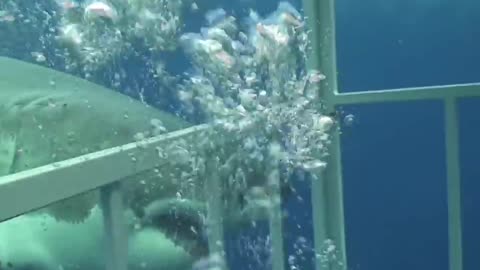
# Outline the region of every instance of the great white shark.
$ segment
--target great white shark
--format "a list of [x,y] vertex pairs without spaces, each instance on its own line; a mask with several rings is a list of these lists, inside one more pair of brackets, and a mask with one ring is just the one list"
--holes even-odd
[[[79,78],[47,68],[0,56],[0,176],[14,173],[82,155],[88,153],[133,142],[138,133],[152,135],[159,122],[165,132],[175,131],[192,125],[178,117],[146,105],[130,97]],[[158,180],[167,187],[155,190],[158,200],[146,205],[143,213],[146,226],[158,228],[177,244],[189,248],[188,252],[193,256],[200,256],[208,252],[200,236],[191,232],[202,229],[202,214],[205,209],[204,201],[197,201],[197,198],[186,198],[187,203],[175,205],[175,196],[182,183],[169,180],[167,176]],[[97,202],[94,191],[48,207],[46,212],[60,220],[78,222],[87,220]],[[242,200],[226,206],[225,213],[239,213],[247,202]],[[235,201],[243,194],[236,194],[230,190],[229,194]],[[197,189],[203,189],[203,182],[194,183]],[[176,206],[174,212],[170,211],[172,207]],[[208,194],[198,197],[204,199]]]
[[[137,134],[147,133],[153,129],[152,122],[160,121],[166,132],[180,129],[190,126],[186,121],[167,113],[157,110],[129,97],[73,76],[35,65],[7,58],[0,58],[0,176],[13,173],[109,148],[133,142]],[[95,191],[77,196],[75,199],[55,204],[47,209],[60,220],[79,221],[88,216],[90,210],[96,202]]]

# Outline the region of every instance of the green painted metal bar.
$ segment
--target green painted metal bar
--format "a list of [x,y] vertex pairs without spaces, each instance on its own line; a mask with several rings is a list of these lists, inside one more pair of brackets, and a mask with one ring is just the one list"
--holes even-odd
[[[208,159],[206,168],[209,174],[206,180],[205,191],[209,195],[207,203],[208,208],[208,218],[207,218],[209,250],[211,254],[215,254],[220,256],[224,262],[225,251],[224,250],[224,237],[223,218],[222,199],[221,194],[223,194],[223,185],[219,176],[219,166],[218,161],[213,154],[208,154],[209,159]],[[226,269],[226,265],[223,265],[223,269]]]
[[150,169],[165,164],[165,160],[160,159],[156,149],[174,141],[196,134],[211,128],[208,124],[196,126],[145,140],[143,144],[133,143],[101,151],[29,170],[6,176],[0,177],[0,221],[2,221],[45,206],[54,202],[112,183],[141,171]]
[[278,162],[274,162],[268,176],[268,182],[270,187],[271,197],[271,204],[272,208],[270,212],[269,225],[272,244],[272,270],[285,270],[285,262],[283,228],[283,219],[281,203],[280,188],[280,175],[278,167]]
[[480,83],[473,83],[469,84],[445,85],[440,86],[420,87],[397,89],[367,91],[347,93],[339,93],[334,95],[331,102],[337,105],[386,102],[409,101],[433,99],[438,99],[440,100],[449,97],[455,98],[466,97],[476,97],[480,96]]
[[103,187],[101,188],[101,201],[104,224],[104,230],[106,249],[106,270],[128,270],[128,236],[124,212],[122,191],[120,182],[116,182]]
[[[346,269],[345,231],[344,226],[343,197],[343,187],[341,169],[341,157],[339,131],[334,131],[331,135],[332,142],[329,148],[329,155],[326,169],[313,172],[312,191],[314,239],[316,254],[316,270],[337,269]],[[338,93],[337,76],[335,24],[335,0],[304,0],[303,4],[309,30],[311,30],[310,39],[312,51],[308,57],[308,69],[320,70],[327,78],[320,84],[319,94],[320,100],[325,105],[324,109],[328,112],[335,111],[335,97]],[[325,261],[325,247],[331,240],[335,246],[335,261]]]
[[312,192],[311,204],[312,202],[312,211],[314,231],[315,262],[315,270],[326,270],[330,269],[330,264],[326,261],[324,252],[325,244],[328,239],[327,228],[327,217],[328,213],[327,210],[325,184],[325,180],[324,173],[323,169],[319,169],[311,172],[312,189],[311,194]]
[[456,98],[449,97],[445,99],[445,141],[446,145],[447,169],[448,222],[449,234],[449,270],[463,270],[462,243],[462,217],[461,194],[461,177],[460,168],[459,145],[458,111]]
[[[325,270],[329,269],[329,265],[325,263],[323,255],[323,247],[325,242],[328,238],[327,225],[327,209],[324,174],[323,170],[316,170],[311,172],[312,179],[311,188],[311,193],[312,213],[314,234],[315,262],[315,270]],[[310,34],[309,34],[311,50],[307,58],[307,68],[310,69],[320,70],[321,66],[321,57],[325,55],[322,53],[321,46],[322,42],[319,29],[320,27],[319,15],[318,13],[320,9],[319,1],[313,0],[303,0],[303,6],[304,12],[309,30],[311,30]],[[332,74],[333,70],[329,72]]]
[[[327,159],[327,167],[324,175],[326,183],[325,194],[327,202],[327,211],[328,215],[327,224],[327,229],[329,234],[329,238],[334,246],[334,254],[329,254],[329,256],[333,256],[336,258],[329,262],[331,269],[346,270],[347,268],[346,247],[345,230],[344,223],[343,186],[342,175],[341,158],[340,139],[339,132],[335,131],[332,135],[331,140],[330,153]],[[327,241],[323,246],[328,249],[330,248]]]

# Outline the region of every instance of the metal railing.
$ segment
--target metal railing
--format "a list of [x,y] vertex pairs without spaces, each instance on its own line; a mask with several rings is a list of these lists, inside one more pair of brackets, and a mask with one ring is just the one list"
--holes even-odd
[[[121,214],[123,209],[120,191],[121,179],[158,166],[158,155],[155,149],[160,146],[210,128],[208,125],[201,125],[149,139],[141,148],[136,142],[7,176],[0,177],[0,221],[14,217],[63,199],[100,187],[102,191],[101,201],[103,205],[107,241],[109,250],[107,257],[107,270],[127,270],[126,255],[127,241]],[[460,178],[457,100],[464,97],[480,96],[480,84],[468,84],[347,93],[339,93],[336,78],[335,25],[335,13],[334,0],[304,0],[304,8],[311,34],[311,42],[313,50],[308,63],[309,68],[321,70],[328,78],[322,82],[323,100],[328,110],[334,110],[337,105],[367,103],[391,102],[437,99],[445,103],[445,117],[448,199],[449,255],[450,270],[462,270],[462,239]],[[347,269],[345,242],[340,148],[339,133],[333,135],[327,169],[314,173],[312,187],[313,220],[314,228],[314,244],[317,253],[321,254],[326,243],[331,240],[336,246],[338,262],[324,262],[320,256],[316,256],[316,270]],[[281,210],[278,204],[271,217],[272,251],[273,270],[283,270],[285,260],[283,244]],[[223,251],[223,228],[216,223],[215,227],[210,230],[209,243],[212,251]],[[219,218],[220,199],[217,195],[209,198],[211,218],[215,220]],[[206,185],[211,189],[220,188],[219,177],[212,177]],[[85,177],[84,172],[95,171],[96,178]],[[132,163],[131,156],[142,157],[138,162]],[[214,196],[221,192],[211,192]],[[55,193],[49,192],[54,187]],[[214,169],[216,164],[210,164]]]
[[[325,89],[323,99],[328,109],[334,110],[336,106],[350,104],[415,101],[416,100],[440,100],[444,102],[445,116],[445,134],[447,185],[449,249],[449,270],[463,270],[462,246],[461,185],[459,150],[458,99],[468,97],[480,97],[480,83],[436,86],[347,93],[340,93],[337,84],[337,79],[335,35],[335,13],[334,0],[303,0],[304,7],[309,27],[312,31],[312,42],[313,52],[310,58],[309,68],[319,69],[325,74],[327,78],[321,88]],[[347,269],[344,226],[342,184],[339,134],[336,133],[331,144],[329,162],[324,172],[318,172],[312,184],[312,196],[314,224],[315,245],[317,253],[321,253],[326,240],[331,240],[336,244],[338,252],[337,257],[341,263],[324,263],[319,258],[316,262],[316,270],[333,269]]]

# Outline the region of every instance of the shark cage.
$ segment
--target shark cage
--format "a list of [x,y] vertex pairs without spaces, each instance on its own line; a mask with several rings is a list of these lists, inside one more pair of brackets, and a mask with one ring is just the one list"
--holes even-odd
[[[124,221],[123,179],[141,172],[157,168],[168,171],[169,162],[168,157],[158,158],[158,150],[182,140],[199,140],[215,129],[215,125],[206,124],[185,128],[129,144],[90,153],[74,158],[0,177],[0,220],[5,223],[21,215],[98,188],[102,214],[103,237],[107,270],[128,270],[127,256],[129,241],[126,225]],[[334,0],[303,0],[303,7],[307,23],[311,32],[309,37],[312,50],[307,61],[308,68],[322,71],[326,78],[320,82],[319,87],[323,90],[320,99],[327,112],[333,112],[339,105],[409,101],[420,100],[441,100],[445,107],[445,122],[447,162],[448,199],[449,251],[450,270],[462,270],[461,196],[460,190],[459,150],[457,103],[458,98],[480,96],[480,84],[469,84],[346,93],[341,93],[337,86],[336,74],[335,13]],[[338,131],[332,131],[326,166],[319,166],[310,171],[313,177],[311,192],[313,214],[314,246],[317,253],[322,253],[326,242],[334,241],[337,252],[337,260],[343,263],[325,263],[320,256],[316,257],[315,264],[316,270],[347,269],[345,242],[342,184],[341,147]],[[222,186],[218,161],[214,158],[207,158],[206,168],[210,174],[203,187],[208,191],[207,201],[208,215],[207,243],[209,251],[224,255],[224,224],[219,222],[224,214],[222,210]],[[272,269],[277,270],[285,269],[284,233],[282,227],[282,211],[278,201],[268,215],[271,235]],[[272,183],[279,183],[279,175],[274,166],[268,175]],[[69,248],[69,239],[56,239],[64,243],[64,250]],[[280,193],[280,185],[273,185],[273,193]],[[0,81],[7,76],[3,69],[0,73]],[[0,269],[4,269],[10,262],[1,262]],[[225,134],[221,136],[237,136],[234,134]],[[1,88],[10,86],[0,83]],[[208,157],[209,152],[205,150],[204,155]],[[214,140],[221,144],[223,140]],[[218,268],[226,268],[225,264]]]

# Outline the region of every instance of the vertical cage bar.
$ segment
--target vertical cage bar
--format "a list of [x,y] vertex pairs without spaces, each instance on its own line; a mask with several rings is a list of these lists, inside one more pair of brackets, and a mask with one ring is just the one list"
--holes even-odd
[[311,172],[312,189],[311,194],[312,192],[312,211],[314,231],[315,262],[315,270],[326,270],[330,269],[329,264],[325,260],[324,253],[323,255],[324,244],[328,238],[327,229],[327,215],[325,190],[324,173],[322,169]]
[[[208,194],[207,202],[207,206],[208,237],[209,250],[211,254],[217,254],[222,257],[223,262],[225,257],[224,244],[223,212],[222,205],[222,200],[221,195],[223,191],[223,186],[218,172],[219,168],[218,163],[218,159],[213,155],[207,155],[211,157],[207,160],[207,167],[208,176],[206,180],[205,193]],[[224,270],[226,267],[224,264]]]
[[271,193],[271,207],[269,221],[269,226],[271,238],[272,250],[271,248],[272,256],[272,270],[284,270],[285,266],[285,259],[283,237],[283,220],[281,200],[280,189],[280,175],[278,166],[278,162],[273,162],[268,175],[268,182],[270,187]]
[[458,110],[457,105],[457,101],[454,97],[445,99],[445,134],[447,165],[447,187],[448,209],[449,250],[449,270],[463,270],[462,245],[462,230],[461,185],[460,163],[459,150]]
[[347,265],[345,241],[343,194],[343,187],[341,166],[340,141],[339,131],[335,131],[332,135],[332,141],[329,150],[329,156],[327,160],[327,167],[324,174],[325,180],[325,190],[324,194],[327,202],[327,230],[329,238],[328,240],[332,240],[335,247],[334,253],[335,259],[330,262],[331,269],[339,269],[343,270],[347,269]]
[[106,270],[128,270],[128,241],[125,221],[122,192],[120,182],[115,182],[117,183],[110,184],[101,188],[101,203],[103,212],[105,241],[106,259]]
[[[312,184],[312,202],[315,245],[316,253],[316,270],[333,269],[346,269],[346,259],[343,204],[343,188],[341,170],[341,154],[339,132],[335,131],[331,136],[332,140],[329,150],[329,156],[327,160],[327,168],[323,171],[319,170],[314,172]],[[304,10],[310,34],[311,53],[308,57],[307,64],[309,69],[319,70],[327,77],[320,86],[320,100],[323,104],[326,111],[331,112],[335,111],[334,97],[338,93],[336,55],[335,24],[335,9],[334,0],[303,0]],[[324,247],[331,239],[335,247],[336,262],[325,262]]]

